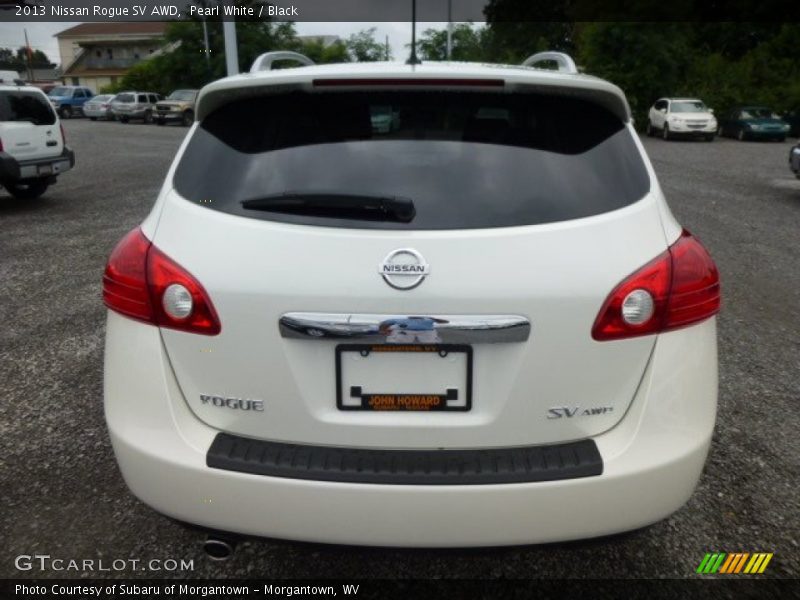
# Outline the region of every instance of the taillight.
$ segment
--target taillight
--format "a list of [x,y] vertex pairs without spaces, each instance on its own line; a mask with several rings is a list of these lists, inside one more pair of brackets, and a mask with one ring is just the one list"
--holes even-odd
[[194,277],[155,246],[145,236],[138,227],[126,235],[114,249],[108,261],[103,278],[103,300],[108,308],[126,316],[162,327],[209,335],[217,335],[221,330],[219,319],[208,295],[202,286]]
[[597,341],[613,340],[657,333],[687,326],[709,318],[719,312],[721,303],[719,275],[715,264],[702,244],[685,229],[680,238],[665,252],[629,276],[614,289],[605,301],[592,328],[592,337]]

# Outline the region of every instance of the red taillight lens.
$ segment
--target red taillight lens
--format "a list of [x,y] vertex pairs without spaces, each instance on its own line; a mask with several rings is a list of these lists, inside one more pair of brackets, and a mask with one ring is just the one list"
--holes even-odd
[[[621,282],[609,295],[600,311],[592,329],[592,337],[599,341],[612,340],[651,334],[683,327],[708,318],[719,312],[721,304],[719,275],[715,264],[702,244],[685,229],[681,236],[668,250]],[[644,309],[636,305],[637,295],[651,298],[652,303],[646,305],[647,313],[653,311],[649,318],[637,322],[636,316],[642,314]]]
[[[110,309],[132,318],[164,327],[208,335],[217,335],[221,328],[216,312],[206,291],[195,278],[156,247],[145,236],[138,227],[125,236],[112,253],[106,267],[103,279],[103,301]],[[189,306],[187,316],[177,317],[165,310],[165,294],[169,288],[181,290],[186,297],[183,306]]]

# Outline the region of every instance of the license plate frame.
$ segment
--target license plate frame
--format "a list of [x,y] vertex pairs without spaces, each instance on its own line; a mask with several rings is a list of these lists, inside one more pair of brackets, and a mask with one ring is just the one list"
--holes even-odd
[[54,165],[50,163],[46,164],[40,165],[37,168],[37,175],[41,176],[46,175],[52,175],[54,172]]
[[[338,410],[365,412],[411,412],[415,413],[438,412],[470,412],[472,404],[473,348],[467,344],[426,344],[404,345],[380,344],[337,344],[335,355],[336,383],[336,402]],[[348,352],[370,353],[374,352],[389,353],[465,353],[466,364],[464,388],[466,397],[464,405],[448,406],[448,390],[433,390],[429,393],[412,393],[392,392],[388,390],[372,390],[365,392],[358,389],[361,400],[361,405],[344,404],[342,362],[343,354]],[[371,404],[370,400],[381,396],[382,405]],[[354,390],[358,386],[351,386],[351,398]],[[437,404],[432,404],[434,397],[439,399]],[[387,399],[394,398],[393,402]]]

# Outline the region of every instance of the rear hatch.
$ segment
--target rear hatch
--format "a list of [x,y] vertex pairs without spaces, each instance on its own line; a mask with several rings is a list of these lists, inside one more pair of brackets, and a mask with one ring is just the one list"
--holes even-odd
[[[610,428],[623,416],[636,391],[654,346],[654,335],[605,343],[592,340],[591,327],[608,293],[623,278],[667,248],[647,169],[629,126],[618,115],[590,100],[552,94],[520,93],[478,85],[419,89],[395,83],[393,89],[335,89],[250,95],[214,108],[196,128],[177,166],[154,238],[155,244],[197,278],[208,291],[223,327],[219,335],[209,337],[162,328],[163,343],[187,403],[199,418],[220,430],[261,439],[321,445],[397,448],[473,448],[543,444],[585,438]],[[529,324],[505,340],[474,331],[447,332],[459,320],[482,323],[498,318]],[[443,396],[453,410],[423,410],[425,402]],[[417,275],[386,273],[386,264],[417,267]],[[378,409],[387,402],[399,410],[360,410],[362,394]],[[442,342],[460,343],[437,352]]]
[[18,160],[32,159],[60,155],[63,149],[63,142],[56,115],[47,98],[40,91],[16,89],[14,90],[4,89],[0,91],[0,138],[3,150]]

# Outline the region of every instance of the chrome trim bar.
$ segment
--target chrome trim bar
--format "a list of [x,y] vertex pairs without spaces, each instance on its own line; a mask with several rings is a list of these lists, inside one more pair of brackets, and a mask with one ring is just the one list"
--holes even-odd
[[524,342],[529,338],[531,327],[529,320],[519,315],[419,315],[319,313],[293,312],[284,314],[279,321],[279,328],[282,337],[291,339],[348,341],[356,343],[386,343],[411,344],[456,343],[467,344]]

